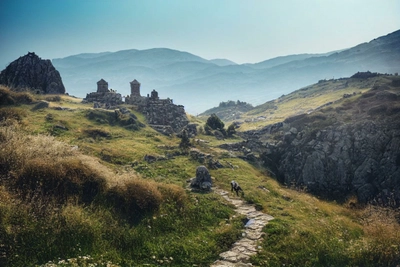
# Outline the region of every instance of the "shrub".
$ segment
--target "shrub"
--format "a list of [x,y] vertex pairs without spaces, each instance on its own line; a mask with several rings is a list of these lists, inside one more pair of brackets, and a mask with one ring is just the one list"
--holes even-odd
[[163,200],[162,196],[155,182],[136,179],[129,182],[122,186],[115,186],[110,189],[109,190],[106,195],[106,200],[108,205],[112,205],[119,214],[130,223],[137,223],[146,215],[158,210]]
[[39,158],[45,161],[52,161],[74,155],[74,152],[66,144],[56,141],[54,137],[42,135],[32,136],[24,134],[20,129],[20,125],[14,124],[6,127],[0,127],[0,134],[1,138],[0,147],[0,173],[7,173],[10,171],[17,171],[23,168],[27,161],[32,159]]
[[15,121],[21,122],[22,118],[26,116],[26,112],[23,110],[17,108],[11,107],[7,107],[9,108],[0,108],[0,123],[8,125],[12,124]]
[[236,132],[235,125],[233,122],[228,128],[227,131],[227,135],[228,137],[232,137]]
[[158,187],[159,190],[162,195],[163,201],[164,203],[168,203],[173,205],[177,207],[176,208],[180,209],[184,208],[185,205],[188,201],[188,196],[186,191],[182,188],[176,185],[170,184],[159,184]]
[[30,94],[26,92],[14,92],[10,90],[10,89],[6,87],[0,86],[0,105],[9,105],[24,104],[28,104],[33,103],[34,99],[31,94]]
[[84,129],[83,132],[86,136],[96,139],[101,137],[106,138],[111,138],[111,134],[108,132],[104,130],[99,128],[94,128],[96,129]]
[[212,114],[207,120],[206,125],[207,126],[214,130],[222,130],[224,128],[224,124],[216,114]]
[[46,101],[53,102],[59,102],[61,101],[61,97],[58,95],[52,95],[50,96],[46,96],[45,99]]
[[183,130],[181,134],[181,140],[179,145],[180,149],[186,153],[188,152],[189,148],[191,145],[190,140],[188,134],[186,130]]
[[106,185],[105,179],[91,169],[86,166],[80,161],[74,158],[68,158],[60,161],[53,162],[40,159],[31,159],[25,164],[18,174],[15,183],[17,189],[25,199],[31,199],[36,194],[45,197],[55,198],[59,203],[64,203],[70,198],[75,197],[86,204],[92,202],[97,195],[105,191]]

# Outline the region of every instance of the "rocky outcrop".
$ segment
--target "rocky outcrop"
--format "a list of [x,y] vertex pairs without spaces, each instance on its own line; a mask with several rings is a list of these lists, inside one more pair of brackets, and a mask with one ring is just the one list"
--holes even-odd
[[196,177],[191,179],[190,187],[195,191],[199,191],[206,192],[210,191],[212,186],[212,181],[211,176],[208,170],[205,166],[198,166],[196,169]]
[[20,90],[28,88],[33,90],[37,93],[50,94],[65,94],[65,89],[61,77],[58,71],[55,69],[50,60],[43,60],[34,53],[28,53],[28,54],[19,58],[8,65],[0,74],[0,83],[9,87],[15,90]]
[[281,137],[285,140],[275,145],[269,145],[265,152],[261,154],[261,158],[264,162],[277,176],[280,182],[288,185],[303,186],[313,193],[331,199],[343,200],[349,195],[353,194],[357,195],[359,201],[364,203],[375,198],[380,194],[385,197],[379,201],[386,202],[392,193],[400,205],[400,124],[389,127],[373,121],[364,121],[359,123],[328,127],[308,133],[302,130],[297,133],[287,132]]
[[230,150],[242,151],[246,149],[258,155],[257,159],[261,161],[280,182],[289,186],[302,187],[315,194],[329,199],[344,200],[350,195],[356,195],[361,203],[372,201],[383,205],[400,206],[400,88],[380,86],[365,93],[358,98],[351,101],[347,100],[334,108],[328,107],[312,114],[306,114],[286,119],[284,122],[269,126],[263,129],[241,133],[246,141],[236,145],[225,145]]
[[189,152],[189,154],[192,159],[197,161],[202,164],[205,164],[209,167],[207,168],[214,169],[223,168],[224,166],[218,161],[220,160],[215,160],[211,154],[206,154],[195,148],[191,148]]

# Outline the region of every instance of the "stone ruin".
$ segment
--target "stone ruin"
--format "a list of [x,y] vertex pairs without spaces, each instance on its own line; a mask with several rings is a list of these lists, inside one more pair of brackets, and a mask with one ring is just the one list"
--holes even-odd
[[140,95],[140,83],[136,79],[130,82],[131,90],[131,94],[125,97],[125,103],[136,105],[139,111],[145,115],[148,122],[152,128],[163,134],[168,135],[181,132],[189,123],[183,106],[174,104],[172,99],[169,98],[165,99],[160,99],[157,91],[153,89],[150,95],[149,94],[145,97]]
[[[197,135],[196,126],[190,125],[183,106],[173,104],[173,100],[169,98],[165,99],[160,99],[156,90],[153,90],[150,95],[145,96],[141,96],[140,89],[141,84],[135,79],[130,84],[131,90],[131,94],[125,97],[125,103],[128,104],[137,106],[138,111],[144,114],[149,125],[160,133],[167,135],[179,133],[186,127],[191,136]],[[108,83],[102,79],[97,82],[97,92],[89,93],[83,101],[84,103],[93,102],[94,104],[94,108],[116,108],[117,105],[124,104],[121,95],[113,90],[108,88]]]
[[205,166],[198,166],[196,169],[196,177],[190,179],[190,187],[191,187],[193,191],[207,192],[211,191],[212,183],[211,175],[210,174],[208,170]]
[[114,108],[118,105],[122,104],[123,103],[121,94],[117,93],[113,90],[112,89],[108,89],[108,83],[103,79],[101,79],[101,80],[97,82],[97,92],[92,92],[86,95],[86,99],[85,97],[82,102],[84,103],[88,103],[90,102],[94,103],[94,107],[97,108],[105,108],[109,109]]

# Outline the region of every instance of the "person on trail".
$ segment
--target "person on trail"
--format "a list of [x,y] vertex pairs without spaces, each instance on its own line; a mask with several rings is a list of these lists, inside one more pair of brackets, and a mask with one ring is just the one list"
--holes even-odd
[[243,195],[244,192],[237,182],[233,180],[231,182],[231,192],[235,191],[238,197],[239,195],[239,191],[241,191]]

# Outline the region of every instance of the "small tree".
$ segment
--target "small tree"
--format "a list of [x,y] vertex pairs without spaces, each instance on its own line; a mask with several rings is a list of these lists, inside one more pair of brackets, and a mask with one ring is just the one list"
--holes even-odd
[[191,145],[190,140],[188,134],[186,130],[183,130],[181,134],[181,140],[179,146],[182,151],[186,153],[188,152],[189,148]]
[[206,125],[206,126],[208,125],[211,129],[216,130],[222,130],[224,128],[224,124],[220,119],[214,112],[207,120]]
[[235,134],[236,133],[235,126],[235,124],[233,123],[228,127],[227,132],[228,137],[232,137],[234,133]]

